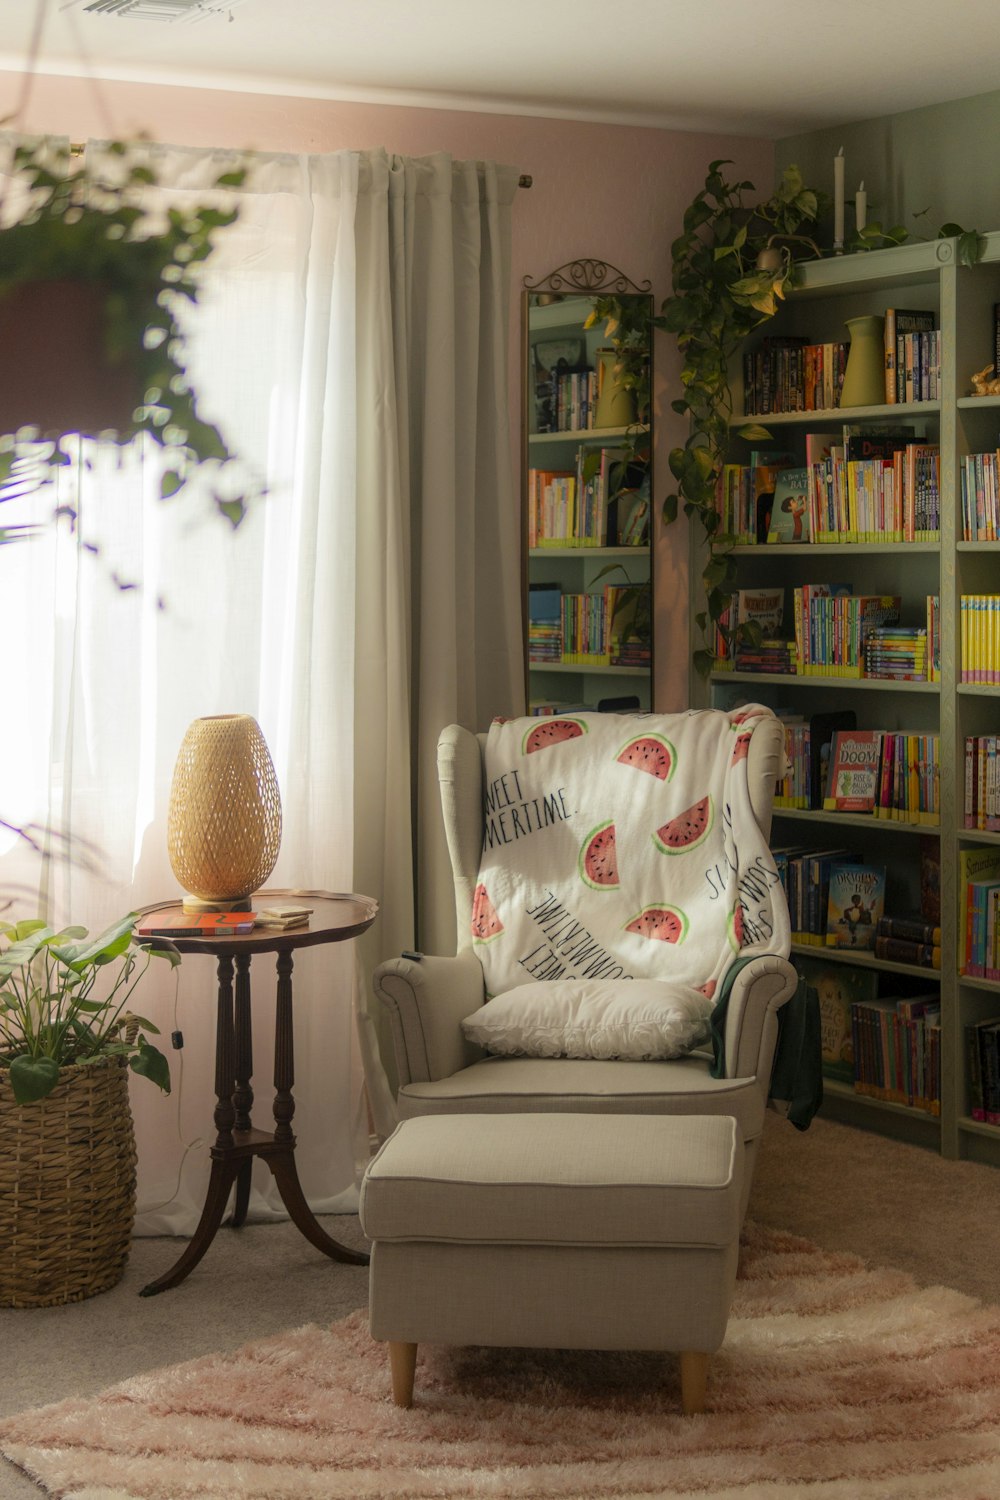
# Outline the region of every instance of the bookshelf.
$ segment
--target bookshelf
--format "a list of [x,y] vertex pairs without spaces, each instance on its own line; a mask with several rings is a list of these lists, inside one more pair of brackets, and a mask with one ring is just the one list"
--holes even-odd
[[[650,293],[602,262],[581,259],[534,283],[526,277],[522,300],[522,513],[526,696],[529,714],[599,708],[622,699],[643,710],[652,707],[652,632],[644,625],[652,583],[651,519],[652,431],[649,423],[632,420],[633,412],[598,396],[598,384],[611,378],[605,322],[585,327],[599,294],[635,298],[651,310]],[[622,635],[622,626],[639,607],[634,629]]]
[[[1000,832],[964,827],[966,738],[1000,735],[1000,682],[962,681],[962,596],[1000,594],[999,541],[964,539],[961,492],[963,458],[1000,448],[1000,397],[971,395],[971,376],[994,358],[994,305],[1000,302],[1000,232],[986,235],[984,257],[972,268],[957,264],[955,241],[944,240],[803,264],[799,284],[779,313],[746,346],[751,354],[767,335],[806,337],[810,343],[844,340],[846,319],[894,308],[931,311],[940,334],[940,382],[936,399],[866,407],[746,416],[743,357],[731,373],[734,408],[730,457],[747,465],[751,448],[766,445],[738,434],[748,422],[760,423],[771,433],[770,447],[784,448],[805,464],[805,434],[842,432],[843,424],[912,427],[915,439],[940,446],[940,538],[915,542],[748,544],[733,549],[741,589],[786,588],[784,635],[791,634],[790,597],[801,584],[845,582],[855,593],[900,595],[903,623],[920,626],[928,594],[940,598],[941,680],[932,682],[718,670],[707,681],[691,671],[691,704],[729,708],[755,699],[780,712],[803,716],[853,708],[858,727],[939,735],[940,825],[875,819],[862,815],[776,807],[772,843],[821,850],[835,842],[857,849],[865,862],[887,866],[887,911],[905,913],[918,908],[922,840],[933,839],[940,853],[941,971],[796,943],[792,952],[878,969],[880,995],[941,989],[941,1115],[856,1093],[849,1083],[826,1081],[826,1115],[932,1148],[951,1158],[965,1158],[1000,1166],[1000,1125],[973,1118],[966,1029],[1000,1016],[1000,981],[960,974],[964,935],[958,932],[962,851],[1000,851]],[[693,538],[692,579],[699,579],[706,560],[703,540]],[[692,587],[691,640],[702,644],[694,615],[704,607],[699,588]]]

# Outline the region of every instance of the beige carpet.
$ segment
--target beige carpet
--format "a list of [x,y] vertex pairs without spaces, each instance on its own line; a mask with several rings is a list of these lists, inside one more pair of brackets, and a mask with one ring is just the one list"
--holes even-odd
[[946,1288],[920,1288],[904,1271],[872,1270],[851,1254],[824,1251],[795,1235],[750,1226],[745,1237],[737,1296],[724,1349],[714,1359],[707,1415],[687,1420],[678,1414],[675,1362],[669,1356],[489,1350],[421,1351],[413,1410],[400,1412],[389,1400],[385,1352],[369,1340],[363,1312],[326,1327],[313,1325],[126,1381],[95,1399],[75,1399],[8,1418],[0,1426],[0,1449],[56,1495],[77,1500],[176,1500],[185,1495],[227,1500],[303,1500],[507,1496],[523,1500],[694,1495],[717,1500],[995,1500],[1000,1472],[1000,1311]]

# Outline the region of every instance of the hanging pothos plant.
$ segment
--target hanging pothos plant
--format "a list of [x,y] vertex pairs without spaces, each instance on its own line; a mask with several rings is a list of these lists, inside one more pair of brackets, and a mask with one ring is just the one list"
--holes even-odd
[[[17,496],[48,479],[52,467],[71,461],[58,442],[61,433],[101,434],[124,446],[143,433],[164,451],[161,492],[165,500],[178,493],[196,472],[210,484],[214,506],[236,527],[260,485],[236,482],[237,460],[216,425],[201,418],[187,368],[184,339],[177,315],[183,301],[198,300],[197,268],[212,254],[216,233],[236,221],[238,210],[216,200],[152,216],[147,194],[158,182],[149,152],[117,141],[99,153],[98,162],[75,161],[67,144],[41,137],[14,145],[0,237],[0,323],[7,376],[0,376],[0,499],[5,486]],[[40,377],[41,394],[35,394],[25,366],[44,349],[39,332],[56,306],[63,321],[55,349],[70,348],[69,318],[79,315],[94,332],[88,370],[66,370],[69,359],[47,353],[51,383]],[[246,176],[241,166],[220,175],[211,186],[218,190],[238,188]],[[0,526],[0,543],[30,535],[38,525]],[[68,388],[68,397],[48,405],[48,384]],[[114,391],[114,411],[108,419],[106,399]]]
[[[776,192],[763,203],[748,206],[744,196],[754,190],[751,181],[728,182],[722,172],[726,160],[712,161],[704,185],[684,214],[682,233],[672,244],[672,294],[653,323],[675,335],[683,361],[681,376],[684,394],[672,403],[673,410],[688,418],[691,430],[685,444],[670,451],[669,464],[677,488],[664,499],[663,516],[668,523],[676,518],[679,505],[701,524],[712,549],[703,576],[708,607],[695,617],[703,632],[718,624],[735,589],[736,565],[729,552],[735,539],[721,532],[715,491],[729,443],[732,402],[728,371],[748,334],[775,314],[794,276],[796,258],[821,255],[810,233],[825,203],[824,195],[806,186],[796,165],[785,168]],[[711,649],[695,651],[695,668],[706,675],[715,660]],[[767,439],[762,427],[742,428],[743,436]]]

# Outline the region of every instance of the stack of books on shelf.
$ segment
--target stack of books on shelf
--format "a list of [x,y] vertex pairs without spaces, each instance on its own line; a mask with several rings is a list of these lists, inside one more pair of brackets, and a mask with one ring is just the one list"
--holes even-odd
[[530,583],[528,606],[528,660],[535,663],[560,662],[562,655],[562,638],[561,617],[562,593],[559,584]]
[[938,444],[916,440],[912,428],[875,432],[847,424],[839,436],[820,432],[805,434],[805,465],[798,465],[792,453],[753,451],[748,464],[726,463],[720,472],[716,500],[722,534],[732,537],[735,545],[805,543],[813,544],[934,542],[940,540],[940,450]]
[[744,354],[744,411],[749,415],[834,409],[838,405],[846,367],[848,344],[841,341],[814,345],[805,337],[766,336],[756,349]]
[[530,548],[545,546],[566,546],[573,543],[576,533],[576,474],[572,471],[557,471],[531,468],[528,472],[528,544]]
[[863,672],[858,674],[869,678],[904,681],[929,680],[927,631],[925,627],[906,627],[897,625],[876,627],[868,633],[864,649]]
[[972,977],[1000,981],[1000,849],[961,849],[959,855],[959,912],[958,935],[960,972]]
[[901,601],[900,596],[878,595],[852,595],[847,584],[805,584],[793,593],[795,641],[798,671],[806,675],[860,677],[864,675],[864,653],[866,640],[874,629],[885,622],[899,620]]
[[792,941],[818,947],[826,947],[827,926],[831,869],[860,860],[857,852],[842,848],[812,850],[799,846],[789,846],[772,851],[789,909]]
[[995,541],[1000,539],[1000,482],[997,477],[1000,463],[1000,449],[992,452],[967,455],[961,459],[961,497],[962,541]]
[[941,1039],[941,1011],[939,994],[929,994],[906,999],[878,999],[852,1006],[852,1029],[856,1079],[855,1091],[870,1097],[923,1110],[933,1115],[940,1115]]
[[649,643],[622,638],[623,623],[630,612],[625,596],[635,593],[631,585],[606,585],[601,592],[565,593],[561,595],[560,618],[561,660],[564,664],[583,665],[649,665],[651,650]]
[[940,1001],[937,993],[901,998],[878,998],[879,972],[810,955],[796,955],[795,967],[816,994],[820,1013],[823,1077],[850,1085],[860,1093],[923,1109],[937,1115],[940,1111]]
[[936,326],[936,314],[930,311],[886,308],[884,329],[885,349],[885,404],[931,401],[940,400],[940,376],[941,358],[940,331]]
[[626,470],[621,449],[581,444],[575,470],[528,469],[528,548],[639,545],[648,539],[649,509],[648,494],[621,488],[626,477],[640,483],[645,465],[639,460]]
[[940,769],[939,738],[938,734],[849,729],[835,731],[831,746],[827,789],[823,806],[828,811],[870,813],[877,819],[938,826],[940,819]]
[[965,1026],[969,1113],[973,1119],[995,1125],[1000,1125],[1000,1018],[994,1017]]
[[961,595],[960,604],[961,656],[961,680],[967,683],[993,685],[1000,684],[1000,595],[993,594]]
[[798,671],[795,642],[781,637],[763,638],[755,645],[737,641],[733,662],[736,671],[793,675]]
[[965,828],[996,832],[1000,830],[1000,755],[998,751],[1000,736],[967,736],[965,742],[964,822]]
[[937,970],[941,968],[941,928],[923,921],[920,916],[908,917],[885,916],[877,923],[874,948],[876,958]]
[[940,540],[940,452],[938,444],[915,442],[910,433],[891,434],[850,433],[842,445],[833,445],[827,454],[808,468],[808,533],[817,543],[860,542],[876,543],[932,542]]
[[565,368],[561,362],[553,371],[536,368],[535,397],[539,433],[593,430],[598,392],[598,373],[592,368]]

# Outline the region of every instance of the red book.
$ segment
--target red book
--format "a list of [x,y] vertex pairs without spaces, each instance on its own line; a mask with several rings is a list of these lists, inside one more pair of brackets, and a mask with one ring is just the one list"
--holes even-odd
[[830,753],[830,780],[823,807],[827,810],[846,812],[871,812],[875,804],[882,733],[874,730],[842,730],[835,733]]
[[180,912],[162,911],[149,914],[138,921],[135,928],[136,935],[143,937],[161,936],[166,938],[189,935],[197,937],[246,935],[253,931],[257,914],[250,912],[191,914]]

